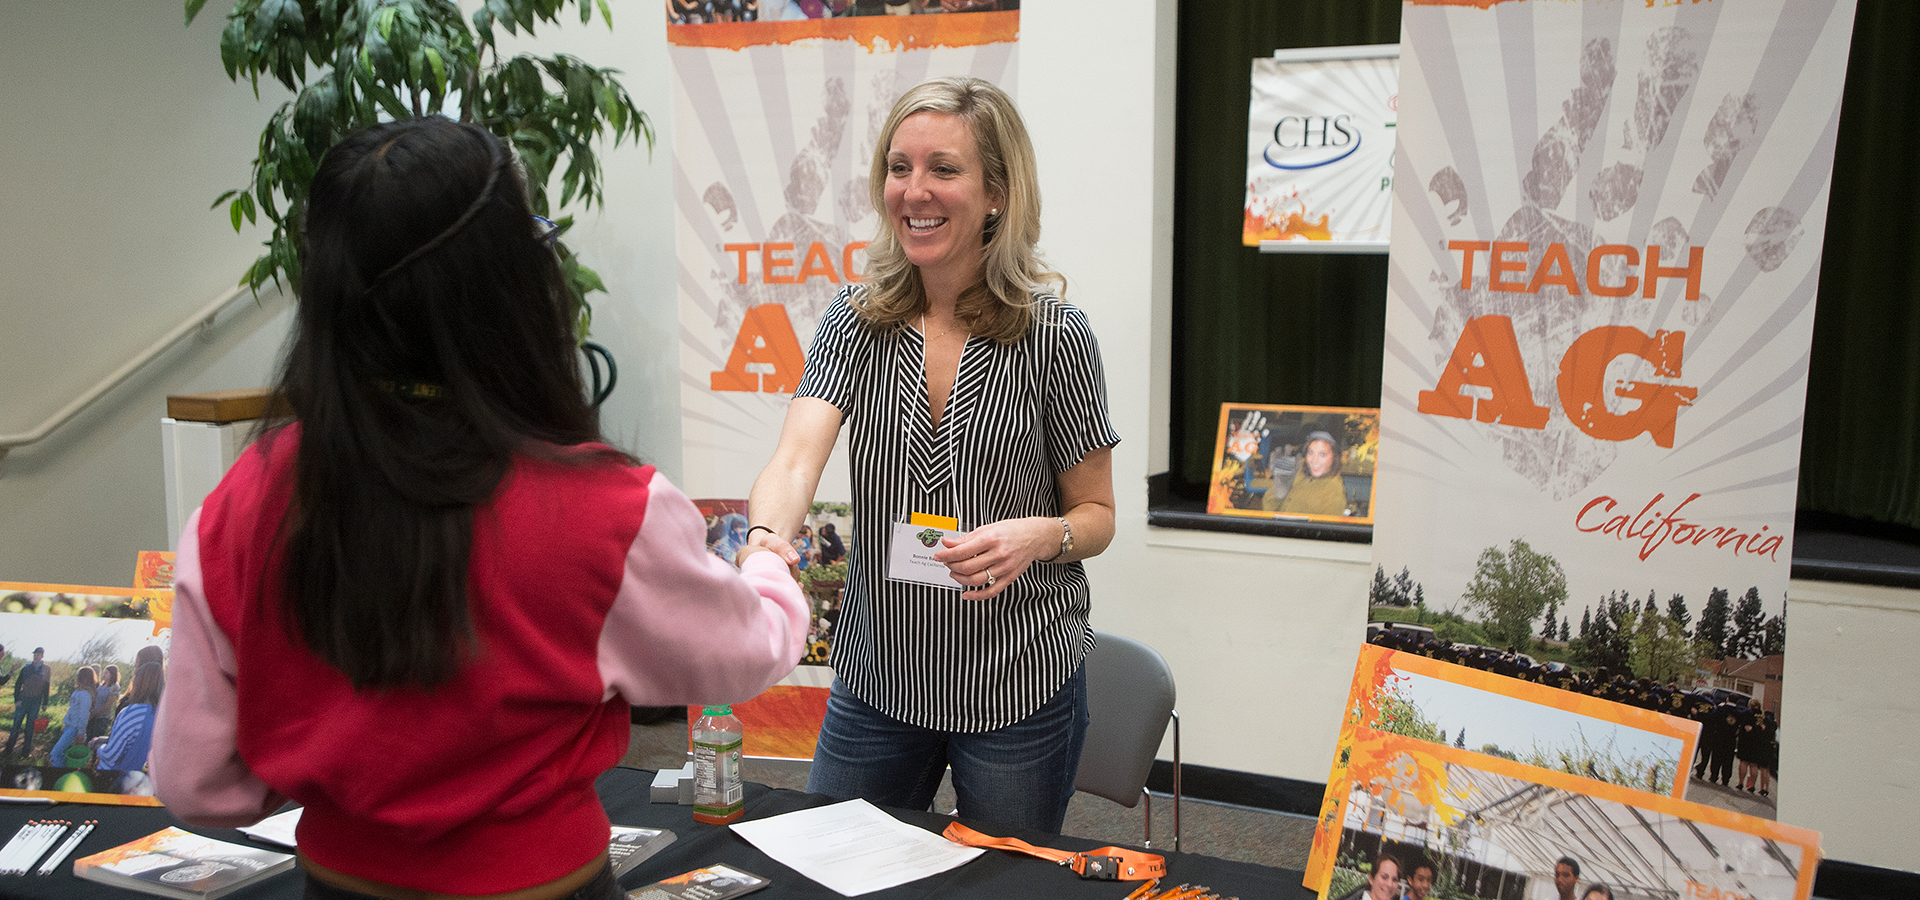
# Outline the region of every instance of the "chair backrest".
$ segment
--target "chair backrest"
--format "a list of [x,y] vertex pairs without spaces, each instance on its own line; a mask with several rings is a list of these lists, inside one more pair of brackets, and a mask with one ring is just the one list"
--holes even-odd
[[1149,646],[1129,638],[1096,631],[1096,646],[1086,659],[1089,723],[1075,784],[1076,789],[1101,796],[1131,808],[1137,805],[1175,706],[1175,687],[1171,671],[1163,657]]

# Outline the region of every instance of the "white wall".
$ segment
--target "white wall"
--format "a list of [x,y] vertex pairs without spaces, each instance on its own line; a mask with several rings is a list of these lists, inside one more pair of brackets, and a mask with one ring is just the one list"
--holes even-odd
[[1795,580],[1789,584],[1789,639],[1783,675],[1783,703],[1793,718],[1780,729],[1782,769],[1789,777],[1779,786],[1779,819],[1821,831],[1827,857],[1916,872],[1913,837],[1920,832],[1920,679],[1915,676],[1920,644],[1920,591]]
[[[190,29],[184,27],[180,3],[71,2],[10,4],[0,49],[0,211],[0,434],[26,432],[234,283],[256,254],[262,234],[235,235],[223,214],[207,211],[213,197],[245,180],[259,130],[279,95],[263,87],[263,101],[225,79],[216,51],[222,11],[211,9]],[[207,340],[185,345],[43,442],[12,451],[0,466],[0,580],[123,585],[130,583],[136,551],[166,546],[158,429],[166,393],[264,385],[284,330],[285,304],[276,298],[259,308],[248,306]]]
[[[1109,0],[1094,14],[1080,3],[1038,2],[1023,10],[1019,95],[1037,143],[1045,197],[1044,251],[1071,280],[1070,298],[1086,309],[1101,339],[1121,444],[1115,457],[1120,526],[1112,547],[1093,563],[1096,627],[1145,639],[1169,658],[1179,681],[1186,762],[1310,781],[1325,780],[1371,571],[1366,546],[1149,529],[1145,524],[1145,478],[1166,468],[1174,0]],[[190,30],[180,28],[177,4],[86,2],[26,5],[0,36],[0,109],[10,126],[0,137],[0,262],[7,276],[0,297],[0,432],[23,431],[228,284],[254,253],[254,239],[236,237],[205,205],[242,175],[269,105],[225,81],[217,66],[218,3]],[[1912,868],[1904,836],[1920,832],[1914,646],[1920,646],[1920,593],[1795,582],[1785,688],[1795,718],[1783,732],[1782,818],[1824,830],[1829,857],[1895,868]],[[45,444],[14,452],[0,472],[0,579],[127,584],[135,551],[164,543],[157,423],[165,393],[263,384],[285,327],[281,305],[226,325],[213,343],[180,351]],[[657,4],[618,4],[617,30],[573,24],[540,44],[623,70],[629,91],[655,118],[657,149],[624,148],[608,155],[609,212],[586,217],[571,241],[605,277],[611,293],[597,300],[595,337],[616,352],[623,379],[605,415],[608,433],[675,476],[680,471],[666,52]],[[113,67],[87,62],[111,54]]]

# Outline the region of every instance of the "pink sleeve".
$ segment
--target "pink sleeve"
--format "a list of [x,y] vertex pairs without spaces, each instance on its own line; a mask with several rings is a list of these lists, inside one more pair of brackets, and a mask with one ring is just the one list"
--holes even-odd
[[609,699],[617,693],[631,705],[650,706],[738,702],[752,698],[790,672],[803,655],[810,609],[784,562],[771,552],[752,553],[739,570],[705,550],[706,523],[694,505],[665,478],[654,474],[643,524],[626,556],[626,573],[599,640],[598,665]]
[[216,626],[204,596],[197,540],[200,513],[196,511],[188,521],[176,554],[171,643],[166,675],[166,686],[159,705],[149,764],[156,794],[176,817],[191,824],[212,827],[234,827],[259,821],[286,802],[250,771],[237,752],[237,698],[234,681],[235,657],[228,637]]

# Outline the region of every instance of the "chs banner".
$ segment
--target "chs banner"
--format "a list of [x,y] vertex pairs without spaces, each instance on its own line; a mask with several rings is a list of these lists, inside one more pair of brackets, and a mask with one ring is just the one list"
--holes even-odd
[[1782,718],[1778,705],[1802,412],[1829,181],[1853,15],[1853,0],[1409,0],[1404,8],[1374,560],[1373,619],[1424,620],[1451,641],[1529,653],[1531,663],[1564,662],[1589,678],[1623,676],[1637,688],[1723,689]]
[[[875,141],[895,98],[928,77],[971,74],[1014,91],[1018,10],[914,15],[827,15],[836,7],[819,4],[820,19],[668,25],[674,73],[674,150],[685,487],[694,496],[743,497],[772,450],[819,318],[841,287],[860,281],[866,243],[881,224],[869,202],[868,175]],[[846,497],[844,464],[830,465],[818,497]],[[836,4],[854,14],[861,5]]]
[[1378,245],[1378,252],[1386,250],[1391,196],[1398,53],[1397,45],[1284,49],[1252,62],[1243,245],[1256,247],[1266,240]]

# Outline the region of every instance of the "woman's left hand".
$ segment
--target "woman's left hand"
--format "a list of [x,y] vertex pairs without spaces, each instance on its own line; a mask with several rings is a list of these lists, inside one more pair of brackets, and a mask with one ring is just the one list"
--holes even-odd
[[1061,527],[1054,517],[1028,517],[999,521],[977,528],[963,536],[942,539],[943,548],[934,553],[935,560],[947,565],[954,578],[964,586],[962,599],[987,600],[997,596],[1019,577],[1036,561],[1056,555],[1061,544]]

